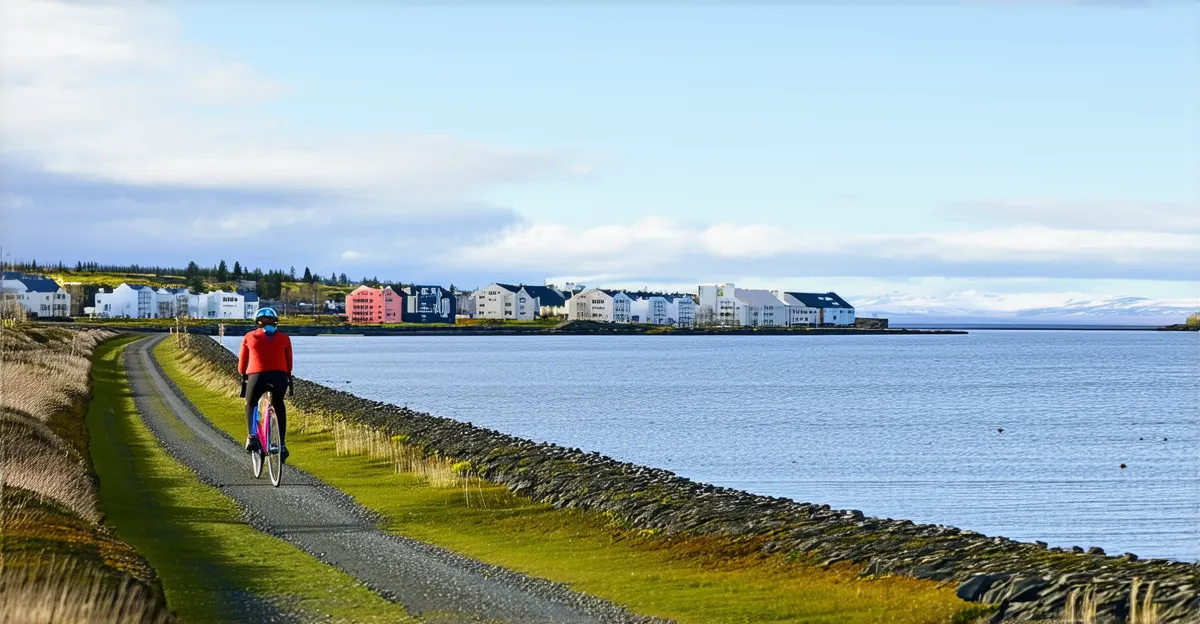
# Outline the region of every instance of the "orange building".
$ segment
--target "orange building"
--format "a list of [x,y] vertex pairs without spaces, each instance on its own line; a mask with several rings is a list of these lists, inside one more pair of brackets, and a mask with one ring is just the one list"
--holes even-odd
[[353,324],[370,324],[397,323],[401,322],[404,305],[404,294],[393,291],[390,287],[379,289],[361,285],[346,296],[346,313],[348,321]]

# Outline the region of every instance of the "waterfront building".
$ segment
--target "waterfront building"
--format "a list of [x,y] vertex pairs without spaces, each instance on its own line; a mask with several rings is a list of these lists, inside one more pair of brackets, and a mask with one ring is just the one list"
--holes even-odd
[[382,288],[375,288],[363,285],[350,292],[346,297],[345,308],[348,322],[355,324],[369,324],[398,323],[402,322],[404,299],[403,295],[394,291],[390,286]]
[[696,301],[689,295],[653,293],[637,292],[625,294],[631,298],[631,322],[682,327],[694,326],[696,320]]
[[499,283],[493,283],[476,291],[476,318],[504,320],[536,320],[538,313],[538,304],[536,298],[529,294],[522,286]]
[[456,317],[476,318],[476,301],[475,296],[477,291],[457,291],[455,294],[455,303]]
[[790,311],[784,302],[767,290],[751,289],[734,289],[734,296],[739,304],[737,308],[738,312],[738,324],[751,327],[785,327],[790,326]]
[[454,324],[456,316],[456,302],[454,293],[439,286],[423,285],[413,285],[402,289],[402,295],[404,299],[403,310],[401,318],[402,322],[423,323],[441,323]]
[[27,276],[19,272],[11,272],[0,275],[0,294],[6,299],[11,298],[21,305],[29,316],[46,318],[55,317],[66,317],[70,315],[71,296],[56,281],[41,277]]
[[621,291],[608,289],[590,288],[575,294],[567,303],[567,320],[588,320],[619,323],[629,323],[632,319],[632,301],[630,297]]
[[792,326],[855,326],[855,308],[834,292],[822,293],[783,292],[781,297],[789,307]]
[[523,290],[535,301],[536,314],[538,318],[564,316],[566,312],[566,298],[563,293],[552,286],[522,286]]
[[698,291],[698,304],[696,314],[696,324],[701,325],[738,326],[744,325],[744,311],[742,302],[735,296],[736,288],[732,283],[720,284],[700,285]]

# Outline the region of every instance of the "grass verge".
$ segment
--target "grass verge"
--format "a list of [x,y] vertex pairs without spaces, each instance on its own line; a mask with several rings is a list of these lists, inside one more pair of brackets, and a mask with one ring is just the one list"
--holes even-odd
[[138,417],[120,357],[132,337],[104,343],[95,350],[93,369],[93,398],[87,417],[94,465],[101,481],[100,500],[108,524],[152,563],[161,581],[169,604],[182,621],[235,621],[229,592],[244,591],[267,597],[285,611],[294,611],[324,619],[359,622],[414,621],[399,607],[358,584],[354,578],[323,563],[282,540],[260,532],[244,522],[235,503],[214,488],[200,483],[192,472],[167,454]]
[[[842,565],[822,568],[756,552],[756,545],[715,538],[666,539],[616,526],[602,517],[573,510],[559,510],[512,495],[504,487],[475,481],[470,487],[434,485],[414,473],[397,472],[394,461],[338,453],[331,427],[312,426],[322,419],[293,408],[289,413],[289,462],[353,496],[359,503],[385,514],[389,531],[432,543],[490,563],[567,584],[575,589],[628,606],[639,613],[675,619],[681,623],[766,622],[845,623],[925,623],[968,622],[989,609],[958,600],[951,585],[898,577],[871,580],[857,579],[858,566]],[[244,427],[235,387],[207,363],[182,351],[174,341],[163,341],[154,352],[166,372],[206,417],[236,437]]]

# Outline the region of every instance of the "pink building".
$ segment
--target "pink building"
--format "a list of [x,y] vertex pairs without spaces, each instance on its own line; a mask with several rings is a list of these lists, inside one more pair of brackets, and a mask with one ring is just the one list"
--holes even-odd
[[348,321],[353,324],[370,324],[397,323],[401,322],[404,301],[403,294],[395,292],[389,287],[379,289],[361,285],[346,296],[346,312]]

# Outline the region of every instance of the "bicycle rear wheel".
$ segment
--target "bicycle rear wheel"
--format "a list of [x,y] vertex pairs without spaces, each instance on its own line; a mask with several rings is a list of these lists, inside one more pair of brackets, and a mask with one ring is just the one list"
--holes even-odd
[[267,448],[266,461],[272,485],[278,487],[281,480],[282,470],[280,433],[278,419],[274,409],[269,407],[268,414],[268,444]]

